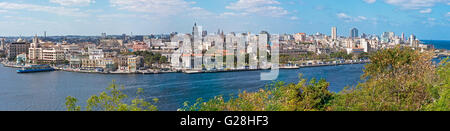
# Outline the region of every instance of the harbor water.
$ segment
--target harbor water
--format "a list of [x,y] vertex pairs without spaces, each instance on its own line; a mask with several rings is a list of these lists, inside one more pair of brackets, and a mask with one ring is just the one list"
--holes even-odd
[[[158,98],[159,102],[157,105],[160,110],[177,110],[186,101],[194,102],[198,98],[208,99],[218,95],[228,96],[233,94],[237,94],[242,91],[255,91],[264,87],[274,81],[260,81],[260,74],[265,71],[251,71],[235,72],[213,73],[192,74],[174,73],[145,75],[137,74],[123,75],[78,73],[58,71],[27,74],[18,74],[14,68],[0,67],[0,110],[29,110],[34,111],[61,110],[65,110],[65,97],[70,96],[78,98],[80,105],[86,105],[85,101],[91,96],[107,90],[106,89],[114,79],[118,85],[123,85],[125,89],[123,91],[128,95],[130,99],[136,97],[135,93],[139,87],[145,90],[141,97],[151,100],[153,98]],[[362,74],[363,64],[356,64],[350,65],[330,66],[281,70],[277,80],[288,82],[298,82],[298,74],[302,73],[305,78],[323,78],[330,82],[330,91],[338,92],[346,86],[356,85]]]

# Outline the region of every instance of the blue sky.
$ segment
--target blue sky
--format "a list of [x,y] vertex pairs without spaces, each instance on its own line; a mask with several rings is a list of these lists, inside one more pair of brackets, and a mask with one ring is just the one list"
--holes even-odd
[[186,33],[191,31],[193,23],[196,22],[210,32],[216,32],[219,28],[227,32],[258,32],[266,30],[272,33],[293,33],[304,32],[310,34],[318,32],[330,34],[332,26],[337,26],[339,35],[348,36],[350,28],[355,27],[362,33],[379,35],[383,32],[388,31],[394,32],[398,35],[404,32],[408,35],[413,33],[420,39],[431,39],[450,40],[450,35],[448,31],[450,26],[450,0],[0,0],[0,36],[29,36],[47,31],[48,35],[99,35],[103,32],[110,34],[131,34],[154,34],[174,32]]

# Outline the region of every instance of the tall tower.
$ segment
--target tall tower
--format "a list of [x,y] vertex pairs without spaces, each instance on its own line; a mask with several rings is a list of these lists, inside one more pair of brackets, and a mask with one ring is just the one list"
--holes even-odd
[[192,29],[192,34],[195,38],[196,35],[200,35],[199,34],[198,28],[196,23],[194,23],[193,30]]
[[196,67],[196,63],[195,59],[198,57],[191,56],[196,53],[197,53],[196,50],[196,46],[200,44],[201,44],[201,39],[202,41],[201,36],[203,36],[199,33],[201,33],[201,27],[198,27],[196,23],[194,23],[193,30],[192,29],[191,44],[191,49],[189,50],[191,50],[190,54],[191,52],[190,61],[191,61],[190,64],[190,68],[194,68]]
[[1,38],[0,41],[1,39],[0,44],[0,50],[4,50],[5,44],[5,38]]
[[405,40],[405,35],[402,31],[401,39],[403,43]]
[[350,37],[353,38],[357,38],[359,36],[358,33],[358,29],[356,28],[352,28],[350,32]]
[[32,43],[35,44],[39,43],[39,38],[38,40],[37,33],[33,39]]
[[105,39],[107,37],[106,33],[101,33],[102,38]]
[[415,44],[416,36],[413,34],[411,34],[410,39],[410,46],[414,46]]
[[337,28],[336,27],[332,27],[332,32],[331,30],[332,34],[331,32],[332,38],[332,40],[336,40],[337,38]]

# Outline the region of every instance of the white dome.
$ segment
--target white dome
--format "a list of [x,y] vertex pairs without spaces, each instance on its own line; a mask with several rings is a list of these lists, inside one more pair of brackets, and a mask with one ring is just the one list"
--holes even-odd
[[23,42],[23,40],[24,39],[21,38],[17,39],[17,42]]

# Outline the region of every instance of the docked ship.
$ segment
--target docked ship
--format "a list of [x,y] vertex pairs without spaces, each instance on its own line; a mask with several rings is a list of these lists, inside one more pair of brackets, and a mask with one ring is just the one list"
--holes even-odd
[[20,70],[17,70],[17,73],[27,73],[42,72],[47,72],[56,70],[48,65],[30,65],[26,67],[24,67]]

